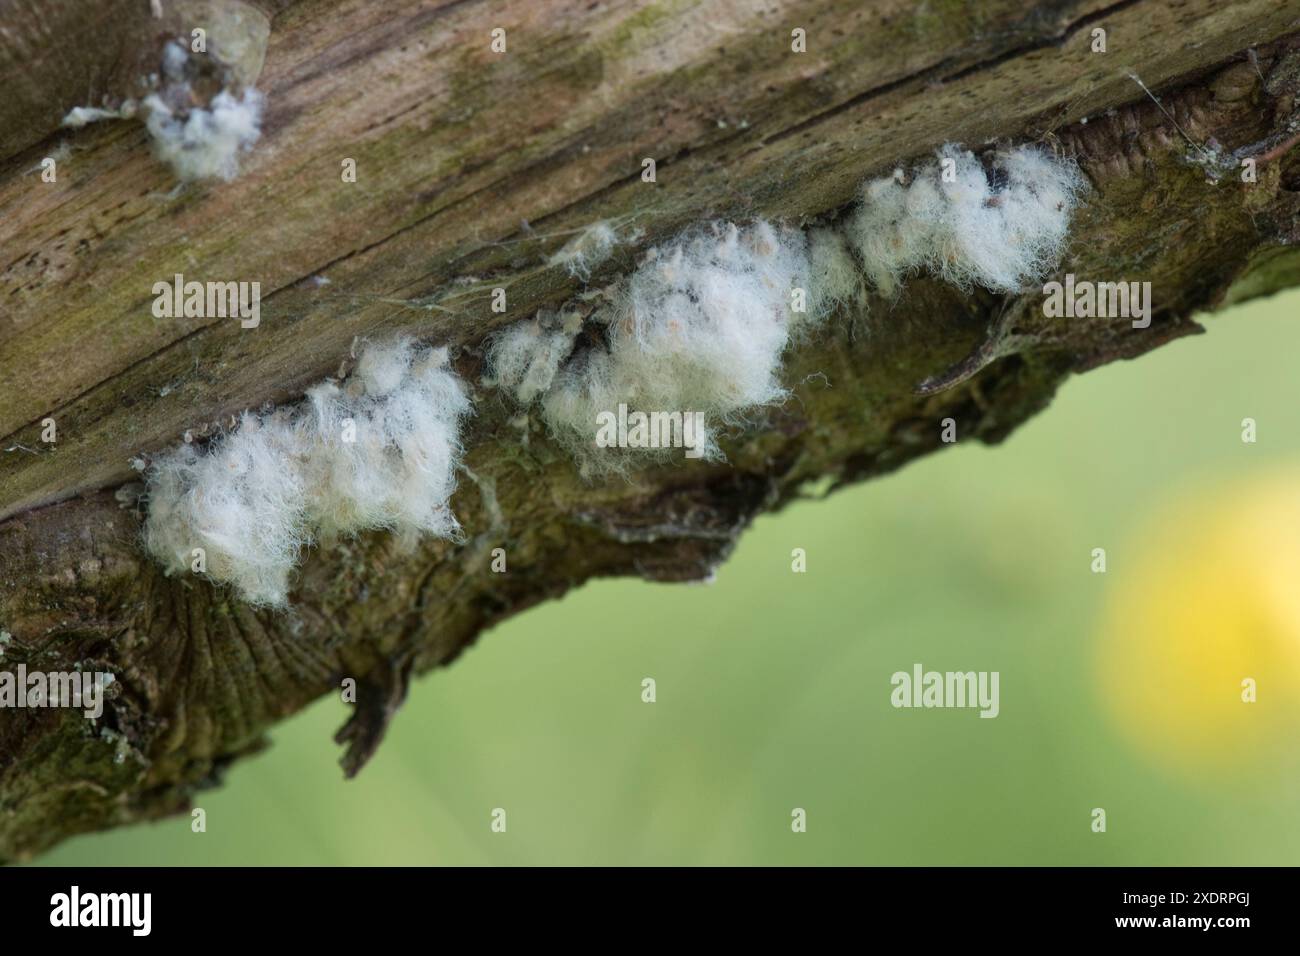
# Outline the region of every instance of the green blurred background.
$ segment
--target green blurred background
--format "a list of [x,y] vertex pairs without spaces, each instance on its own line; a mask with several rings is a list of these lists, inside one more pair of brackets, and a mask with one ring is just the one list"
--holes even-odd
[[[710,586],[600,581],[498,627],[451,668],[419,679],[379,754],[354,782],[343,781],[331,736],[347,715],[339,700],[325,700],[274,730],[271,750],[232,769],[223,788],[199,796],[208,831],[192,834],[188,817],[73,839],[39,861],[49,864],[1298,864],[1300,612],[1285,596],[1300,539],[1284,521],[1262,540],[1174,539],[1149,519],[1165,513],[1165,528],[1250,527],[1237,508],[1263,508],[1300,483],[1299,293],[1250,304],[1209,320],[1209,333],[1069,381],[1050,408],[997,448],[960,445],[887,477],[759,520]],[[896,710],[890,706],[890,675],[917,662],[936,670],[999,670],[1002,714],[989,721],[972,710]],[[1240,702],[1242,670],[1258,680],[1259,702]],[[807,549],[807,573],[791,573],[791,550]],[[1258,442],[1242,443],[1241,420],[1258,421]],[[807,833],[791,832],[793,807],[807,810]],[[1107,549],[1107,573],[1091,572],[1094,547]],[[641,702],[642,678],[656,679],[657,702]],[[506,808],[507,832],[490,831],[491,811]],[[1107,832],[1092,832],[1092,808],[1107,810]]]

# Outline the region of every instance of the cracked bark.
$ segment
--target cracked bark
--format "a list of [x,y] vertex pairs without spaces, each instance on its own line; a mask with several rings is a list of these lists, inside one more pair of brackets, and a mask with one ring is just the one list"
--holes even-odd
[[[161,24],[142,3],[9,3],[0,77],[14,92],[0,110],[0,625],[10,635],[5,667],[111,670],[118,683],[97,724],[64,709],[0,711],[0,859],[24,859],[73,834],[179,812],[234,761],[261,746],[266,728],[353,677],[358,710],[339,736],[349,774],[376,748],[413,675],[449,663],[492,624],[594,577],[627,573],[669,582],[709,576],[754,516],[798,498],[885,473],[940,447],[940,420],[954,418],[961,441],[997,442],[1046,405],[1064,378],[1201,330],[1191,316],[1300,282],[1296,97],[1300,83],[1300,1],[957,2],[667,3],[258,2],[272,25],[258,86],[268,93],[267,133],[238,181],[168,195],[173,184],[132,121],[58,131],[66,109],[128,95],[164,38],[198,16],[166,3]],[[166,578],[139,550],[129,459],[215,429],[240,409],[296,398],[309,382],[336,371],[354,337],[401,330],[451,346],[462,378],[478,383],[487,332],[581,291],[545,257],[588,221],[632,217],[646,234],[591,278],[597,286],[635,261],[639,250],[701,217],[831,217],[851,202],[855,185],[952,140],[977,145],[996,138],[1045,141],[1078,158],[1094,187],[1061,269],[1084,279],[1152,281],[1155,313],[1149,330],[1122,320],[1046,319],[1037,296],[966,295],[921,276],[893,303],[872,300],[868,314],[838,316],[825,334],[788,354],[784,375],[795,397],[727,437],[727,463],[659,466],[624,480],[588,484],[536,428],[523,443],[510,406],[494,391],[477,388],[465,476],[453,501],[466,541],[407,543],[377,532],[306,555],[288,613],[254,611],[198,578]],[[156,321],[148,310],[152,283],[178,272],[263,283],[262,326],[246,331],[230,320]],[[492,314],[484,288],[508,286],[509,312]],[[506,27],[509,53],[493,58],[486,40],[492,27]],[[1224,157],[1216,179],[1184,136]],[[39,160],[59,150],[58,182],[40,182]],[[640,182],[643,156],[658,159],[658,184]],[[789,52],[793,27],[808,30],[809,53]],[[359,183],[340,183],[340,161],[357,159]],[[1255,157],[1259,181],[1245,185],[1236,166]],[[1109,53],[1090,52],[1093,28],[1106,28]],[[508,573],[489,571],[494,547],[507,549]],[[57,420],[57,444],[40,442],[43,418]],[[1133,70],[1161,99],[1158,107],[1127,74]]]

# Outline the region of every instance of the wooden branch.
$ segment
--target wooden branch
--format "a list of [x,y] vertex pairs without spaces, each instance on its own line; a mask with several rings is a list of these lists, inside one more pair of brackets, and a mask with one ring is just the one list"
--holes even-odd
[[[268,95],[266,134],[234,183],[174,188],[137,121],[59,130],[68,108],[131,96],[141,68],[192,15],[165,3],[162,33],[148,3],[61,2],[4,5],[0,79],[30,62],[34,80],[0,108],[0,571],[0,628],[9,634],[4,666],[109,670],[118,678],[104,717],[95,724],[66,709],[0,710],[0,859],[23,859],[72,834],[175,812],[262,739],[268,726],[355,677],[362,695],[344,738],[352,772],[377,745],[413,674],[449,662],[487,626],[596,575],[623,574],[678,581],[709,575],[754,515],[803,495],[810,482],[852,483],[890,470],[941,445],[939,421],[954,418],[960,439],[995,442],[1046,405],[1064,377],[1198,331],[1193,314],[1298,281],[1296,151],[1300,0],[1069,2],[908,3],[898,0],[685,4],[325,2],[258,4],[271,26],[258,85]],[[1047,319],[1038,296],[967,295],[926,277],[911,281],[899,302],[877,301],[788,356],[783,376],[795,397],[726,441],[727,463],[656,466],[626,480],[588,483],[539,430],[522,445],[513,410],[496,391],[477,389],[465,477],[453,502],[467,541],[405,545],[380,532],[307,555],[288,614],[253,610],[197,577],[167,578],[140,552],[130,459],[215,430],[244,408],[296,398],[309,383],[336,370],[355,337],[402,330],[450,347],[463,380],[480,382],[483,338],[497,327],[574,296],[582,286],[545,259],[576,230],[597,219],[633,221],[644,233],[592,276],[601,285],[685,224],[710,217],[807,219],[844,210],[859,183],[952,141],[978,146],[995,139],[1044,141],[1079,160],[1095,188],[1075,224],[1063,273],[1152,282],[1156,315],[1147,330],[1118,319]],[[262,318],[255,330],[229,319],[154,319],[151,286],[176,274],[261,282]],[[94,24],[90,9],[117,11],[93,52],[58,24]],[[508,313],[489,311],[489,287],[508,287]],[[41,181],[39,162],[59,155],[57,182]],[[657,183],[641,182],[641,158],[657,159]],[[506,29],[507,53],[488,50],[492,28]],[[494,547],[507,549],[508,573],[489,570]],[[1241,181],[1239,159],[1256,158],[1257,182]],[[793,28],[807,30],[808,53],[791,53]],[[42,419],[56,419],[58,442],[41,442]],[[339,164],[355,158],[359,181],[343,183]],[[1108,53],[1091,52],[1095,28],[1106,30]]]

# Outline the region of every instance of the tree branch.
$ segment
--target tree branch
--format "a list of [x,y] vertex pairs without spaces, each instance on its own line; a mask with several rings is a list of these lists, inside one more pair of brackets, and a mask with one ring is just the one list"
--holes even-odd
[[[888,472],[943,445],[940,422],[953,418],[960,441],[997,442],[1046,405],[1065,377],[1201,330],[1190,316],[1298,282],[1296,143],[1300,4],[1275,0],[1097,3],[996,0],[929,14],[902,1],[733,4],[715,10],[674,3],[367,4],[359,1],[262,5],[274,17],[258,86],[268,95],[267,133],[236,182],[173,191],[169,171],[150,156],[142,126],[124,121],[60,133],[57,119],[84,99],[73,83],[5,104],[0,170],[0,551],[0,628],[9,633],[4,666],[108,670],[117,677],[102,720],[59,708],[0,711],[0,859],[23,859],[73,834],[174,813],[262,741],[266,729],[352,677],[359,692],[344,764],[352,773],[378,744],[413,674],[449,663],[490,625],[595,576],[630,574],[669,582],[707,577],[757,513],[780,507],[828,480],[833,488]],[[451,348],[458,374],[473,385],[483,377],[482,341],[493,329],[574,297],[582,285],[545,259],[576,230],[597,219],[633,220],[644,233],[589,280],[600,286],[684,225],[708,217],[809,219],[845,209],[859,183],[953,140],[977,146],[995,138],[1043,141],[1077,158],[1094,186],[1061,270],[1105,281],[1151,281],[1155,310],[1149,329],[1122,319],[1050,319],[1037,295],[965,294],[928,277],[911,280],[898,302],[876,299],[787,356],[783,375],[794,396],[725,440],[726,463],[661,464],[622,480],[584,482],[569,459],[535,427],[525,443],[501,394],[479,387],[466,439],[468,473],[452,502],[467,539],[411,544],[374,532],[306,555],[288,612],[255,611],[198,577],[167,578],[141,551],[130,458],[214,431],[243,408],[290,399],[339,366],[354,338],[402,330]],[[148,307],[151,284],[178,272],[263,283],[262,322],[154,319]],[[63,33],[41,42],[33,17],[60,23],[96,4],[69,1],[9,8],[37,71],[62,56]],[[146,2],[113,23],[113,50],[158,49]],[[66,142],[55,184],[30,171]],[[507,286],[509,311],[495,315],[480,288]],[[126,95],[130,80],[105,75],[94,96]],[[508,53],[489,52],[489,30],[507,29]],[[808,53],[790,53],[792,28],[808,30]],[[658,183],[641,182],[641,158],[657,158]],[[342,159],[357,159],[358,183],[340,182]],[[1243,184],[1237,165],[1254,156],[1258,181]],[[1091,52],[1094,28],[1107,30],[1109,53]],[[43,418],[57,420],[58,442],[41,442]],[[507,572],[491,571],[491,550],[507,552]],[[1193,161],[1217,144],[1220,167]],[[0,55],[0,77],[19,59],[11,48]],[[1161,98],[1156,105],[1128,75],[1133,71]]]

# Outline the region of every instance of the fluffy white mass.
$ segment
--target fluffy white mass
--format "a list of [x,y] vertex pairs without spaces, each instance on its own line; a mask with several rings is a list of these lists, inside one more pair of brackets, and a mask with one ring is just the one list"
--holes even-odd
[[[859,205],[840,223],[795,230],[760,221],[744,227],[722,222],[699,227],[649,252],[637,269],[601,293],[606,301],[590,318],[604,327],[605,346],[574,347],[579,328],[562,326],[544,314],[499,331],[489,343],[490,380],[526,405],[538,398],[550,430],[588,464],[616,470],[625,467],[624,456],[594,446],[598,416],[624,406],[641,412],[703,412],[711,425],[741,421],[748,410],[782,400],[786,394],[779,377],[782,353],[790,341],[845,305],[862,313],[868,287],[885,297],[896,294],[905,276],[924,269],[965,289],[977,285],[999,292],[1016,292],[1057,265],[1085,180],[1076,165],[1034,145],[998,150],[985,162],[961,147],[946,145],[927,164],[864,184]],[[617,240],[607,223],[596,223],[550,259],[583,277]],[[703,438],[705,457],[720,455],[712,429]]]
[[146,125],[153,139],[155,153],[159,159],[169,164],[179,179],[185,181],[219,178],[228,181],[238,175],[240,155],[250,149],[259,138],[263,98],[258,90],[249,87],[238,99],[225,89],[216,95],[208,108],[193,107],[182,113],[174,112],[161,95],[151,94],[142,102],[147,113]]
[[574,339],[581,328],[582,320],[576,313],[562,316],[543,310],[533,319],[514,323],[492,337],[488,347],[489,384],[511,391],[521,404],[528,404],[550,388],[561,365],[572,351]]
[[254,88],[247,88],[237,97],[228,89],[221,89],[206,107],[195,105],[190,76],[193,64],[188,49],[179,42],[170,41],[164,46],[160,76],[152,76],[150,81],[153,91],[139,103],[130,98],[114,109],[75,106],[63,118],[62,127],[79,128],[102,120],[132,118],[141,113],[159,159],[169,164],[179,179],[185,182],[207,179],[231,180],[238,174],[240,155],[250,149],[260,137],[264,96]]
[[186,444],[156,459],[147,473],[149,512],[145,527],[146,548],[171,572],[192,570],[199,548],[209,577],[232,585],[251,604],[283,606],[301,548],[321,538],[379,528],[453,538],[459,528],[449,506],[460,454],[459,427],[471,406],[462,385],[448,366],[446,351],[423,348],[406,339],[366,347],[352,376],[343,382],[325,381],[309,390],[306,402],[266,415],[244,414],[238,428],[202,448]]
[[861,270],[840,230],[826,225],[807,230],[808,263],[806,281],[808,304],[806,312],[795,315],[810,325],[819,322],[839,307],[853,303],[862,305],[866,290]]
[[867,278],[882,294],[892,294],[903,277],[924,268],[965,290],[977,285],[999,292],[1016,292],[1055,266],[1062,252],[1072,214],[1086,183],[1074,162],[1060,161],[1045,149],[1030,145],[994,152],[989,169],[971,152],[950,144],[940,149],[935,160],[913,170],[910,179],[899,169],[892,176],[865,183],[860,208],[845,223],[846,236],[856,249]]
[[704,457],[719,455],[712,428],[719,421],[736,421],[745,410],[786,397],[777,373],[796,313],[793,293],[808,273],[807,243],[801,231],[778,228],[761,221],[744,228],[728,223],[713,223],[651,250],[638,268],[609,291],[609,302],[592,317],[606,326],[607,348],[590,348],[575,355],[558,370],[542,401],[544,419],[560,439],[575,450],[602,453],[591,460],[617,469],[617,454],[594,447],[598,413],[615,411],[621,403],[636,411],[703,412],[709,425],[701,439]]

